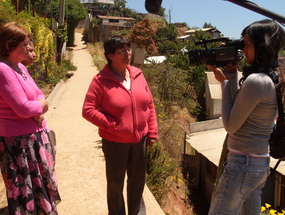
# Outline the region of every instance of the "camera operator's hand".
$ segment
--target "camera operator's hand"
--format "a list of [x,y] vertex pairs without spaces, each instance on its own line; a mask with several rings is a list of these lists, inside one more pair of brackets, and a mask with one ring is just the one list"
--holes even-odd
[[231,73],[237,72],[237,64],[232,65],[234,64],[228,64],[228,65],[224,67],[226,71],[226,72]]
[[220,82],[221,84],[224,80],[228,80],[227,79],[224,73],[221,69],[211,65],[207,65],[208,68],[212,70],[215,76],[216,80]]

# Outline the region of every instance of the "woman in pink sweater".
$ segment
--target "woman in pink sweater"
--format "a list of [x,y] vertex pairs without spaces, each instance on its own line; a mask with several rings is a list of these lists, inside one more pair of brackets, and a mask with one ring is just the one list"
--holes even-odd
[[9,212],[10,215],[19,214],[57,214],[56,205],[56,200],[60,199],[58,194],[54,168],[53,149],[47,134],[50,130],[46,125],[43,115],[48,109],[48,104],[42,92],[35,83],[24,65],[19,63],[27,58],[30,47],[29,43],[32,37],[28,31],[14,22],[10,22],[0,26],[0,129],[0,162],[2,175],[6,186]]
[[157,137],[157,126],[155,110],[152,96],[147,83],[141,70],[135,67],[129,65],[132,52],[130,44],[124,37],[119,36],[115,36],[108,39],[104,44],[105,55],[108,63],[93,79],[87,92],[83,107],[83,117],[95,125],[99,127],[99,134],[102,138],[102,147],[106,162],[107,192],[107,198],[109,215],[126,215],[125,210],[123,194],[124,179],[126,171],[128,176],[127,189],[128,215],[135,215],[139,213],[142,200],[142,195],[145,183],[146,151],[146,146],[151,147]]

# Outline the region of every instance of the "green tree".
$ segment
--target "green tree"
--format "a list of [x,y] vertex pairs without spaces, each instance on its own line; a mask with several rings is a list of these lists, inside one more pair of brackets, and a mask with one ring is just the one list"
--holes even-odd
[[217,28],[210,23],[205,22],[203,26],[203,28],[212,28],[216,29]]
[[171,23],[169,27],[159,28],[158,27],[157,32],[155,36],[156,44],[157,47],[159,47],[159,53],[163,55],[169,53],[174,53],[180,48],[176,45],[178,45],[178,38],[177,40],[178,31],[176,26],[172,24]]
[[115,0],[114,3],[114,7],[118,9],[123,8],[125,8],[127,1],[125,0]]
[[11,3],[10,1],[0,1],[0,25],[5,23],[9,21],[12,21],[13,16],[17,15],[16,14],[15,8]]
[[[76,27],[80,20],[84,19],[88,16],[87,11],[81,3],[77,0],[65,0],[65,16],[67,27],[67,33],[68,37],[67,46],[74,46],[75,31],[74,33],[74,31]],[[60,0],[57,0],[50,2],[48,6],[48,11],[58,22],[59,20],[59,16]]]
[[165,12],[165,8],[161,7],[160,8],[159,10],[156,14],[165,18],[166,17]]
[[[46,7],[50,2],[50,0],[33,0],[27,1],[27,0],[25,1],[18,1],[19,7],[19,11],[25,11],[30,12],[35,11],[38,15],[43,17],[46,11]],[[16,1],[15,2],[16,4]]]

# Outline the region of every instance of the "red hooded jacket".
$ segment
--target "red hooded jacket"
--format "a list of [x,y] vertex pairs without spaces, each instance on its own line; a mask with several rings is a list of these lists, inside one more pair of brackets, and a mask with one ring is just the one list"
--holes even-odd
[[99,135],[103,138],[110,141],[125,143],[138,143],[142,137],[146,135],[151,138],[157,138],[157,131],[158,133],[155,109],[152,95],[144,76],[141,70],[135,67],[128,65],[127,68],[130,73],[131,85],[131,90],[129,91],[117,80],[107,64],[92,80],[88,89],[83,106],[82,114],[84,118],[95,125],[99,127]]

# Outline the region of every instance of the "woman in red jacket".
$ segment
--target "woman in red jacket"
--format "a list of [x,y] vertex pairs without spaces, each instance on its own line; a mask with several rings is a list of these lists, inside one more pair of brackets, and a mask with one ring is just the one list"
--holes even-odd
[[131,58],[132,52],[129,41],[121,36],[115,36],[108,39],[104,44],[105,56],[108,63],[93,79],[86,94],[86,97],[83,106],[83,117],[95,125],[99,127],[99,134],[102,138],[102,147],[106,162],[107,192],[107,196],[109,215],[126,214],[125,210],[123,194],[124,179],[126,171],[128,176],[127,189],[128,215],[135,215],[139,213],[145,181],[146,153],[146,146],[150,147],[154,144],[157,137],[157,125],[153,98],[143,74],[141,70],[135,67],[129,65]]

